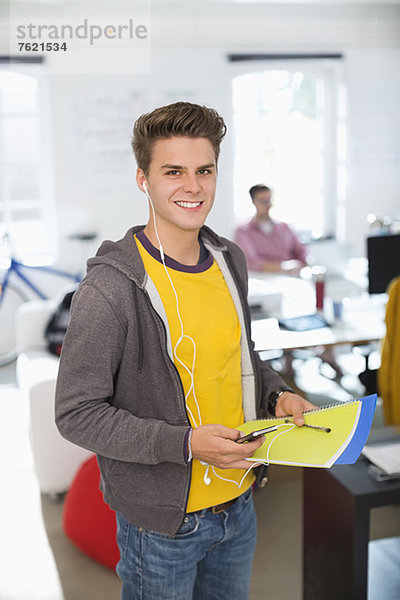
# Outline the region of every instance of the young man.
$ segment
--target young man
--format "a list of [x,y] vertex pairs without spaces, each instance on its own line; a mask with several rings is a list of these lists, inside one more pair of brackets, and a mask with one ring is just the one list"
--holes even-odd
[[137,184],[148,196],[150,217],[147,225],[131,228],[120,242],[103,242],[95,258],[88,261],[88,272],[75,295],[69,328],[63,346],[56,397],[56,420],[61,433],[71,441],[96,452],[102,477],[101,485],[105,500],[117,512],[118,540],[121,558],[116,569],[122,581],[122,598],[132,600],[247,599],[256,534],[256,524],[252,498],[253,470],[246,472],[251,463],[246,461],[265,440],[239,444],[238,424],[275,409],[277,415],[293,414],[298,425],[303,423],[302,411],[313,406],[287,389],[285,382],[257,357],[251,347],[249,314],[246,302],[247,276],[244,256],[239,248],[203,226],[213,204],[216,186],[219,145],[225,133],[225,123],[214,110],[188,103],[175,103],[141,116],[134,126],[133,148],[137,159]]
[[285,223],[272,220],[269,213],[272,205],[272,193],[270,188],[262,184],[257,184],[250,188],[249,193],[256,210],[255,216],[249,223],[238,228],[235,235],[235,241],[239,245],[246,255],[247,265],[250,270],[297,275],[302,267],[306,266],[306,250],[289,226]]

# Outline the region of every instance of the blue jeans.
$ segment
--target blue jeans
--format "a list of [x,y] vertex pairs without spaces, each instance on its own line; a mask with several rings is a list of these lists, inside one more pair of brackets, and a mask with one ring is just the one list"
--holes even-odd
[[256,538],[257,524],[251,488],[226,510],[217,515],[205,510],[187,514],[181,528],[174,538],[155,532],[141,529],[131,524],[117,512],[117,539],[121,557],[116,570],[122,582],[121,600],[247,600],[248,596]]

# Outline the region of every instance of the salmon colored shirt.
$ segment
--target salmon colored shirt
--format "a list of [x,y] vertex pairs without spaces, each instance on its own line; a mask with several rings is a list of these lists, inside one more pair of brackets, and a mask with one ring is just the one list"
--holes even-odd
[[279,262],[294,259],[305,262],[306,258],[306,250],[303,244],[300,243],[297,237],[287,224],[282,222],[270,221],[271,225],[271,229],[266,233],[254,218],[249,223],[238,228],[235,234],[235,241],[241,248],[245,254],[248,267],[249,270],[258,271],[263,270],[263,265],[268,261]]

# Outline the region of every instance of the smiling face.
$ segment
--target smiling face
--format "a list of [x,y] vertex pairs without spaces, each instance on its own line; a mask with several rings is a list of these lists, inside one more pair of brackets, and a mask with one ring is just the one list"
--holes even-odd
[[[152,158],[147,178],[139,167],[137,171],[137,183],[141,190],[145,182],[155,210],[157,229],[161,239],[171,241],[178,235],[187,234],[193,234],[197,235],[213,205],[216,188],[217,170],[215,153],[211,143],[207,138],[174,137],[155,141],[153,149]],[[150,217],[147,229],[152,238],[154,233],[153,213],[150,209]]]

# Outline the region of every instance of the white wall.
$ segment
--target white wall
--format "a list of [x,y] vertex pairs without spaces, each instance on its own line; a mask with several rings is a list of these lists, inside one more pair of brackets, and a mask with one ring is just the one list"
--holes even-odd
[[352,49],[348,51],[347,68],[348,75],[347,80],[349,104],[349,156],[346,237],[355,243],[361,252],[365,250],[363,241],[366,228],[366,215],[371,212],[376,214],[393,216],[400,211],[400,117],[399,113],[400,89],[400,48],[368,47],[361,49]]
[[[147,202],[145,197],[137,188],[135,179],[136,167],[130,144],[133,123],[138,116],[160,104],[180,99],[200,102],[215,107],[223,114],[229,113],[229,97],[222,82],[216,86],[224,67],[223,58],[210,52],[207,61],[211,66],[204,70],[204,53],[198,57],[194,52],[189,61],[183,61],[181,51],[168,50],[162,52],[162,58],[153,57],[152,75],[146,76],[137,76],[132,80],[123,76],[110,76],[103,78],[97,76],[79,77],[55,75],[52,79],[52,96],[54,100],[54,123],[56,170],[60,233],[62,237],[75,229],[97,229],[102,237],[119,238],[131,224],[144,223],[147,219]],[[230,189],[229,144],[224,144],[224,155],[221,159],[220,166],[219,196],[210,223],[224,233],[229,233],[233,217],[232,204],[224,193],[224,189]],[[166,63],[174,65],[172,72],[165,67]]]
[[[341,52],[345,56],[344,67],[348,104],[348,178],[345,209],[346,217],[345,236],[354,246],[357,254],[363,253],[367,212],[393,215],[400,207],[400,125],[398,113],[400,90],[400,7],[394,4],[353,2],[293,3],[257,3],[190,1],[169,2],[153,0],[151,26],[151,73],[126,75],[59,75],[49,59],[54,145],[57,215],[64,264],[68,264],[66,234],[80,229],[97,229],[101,237],[119,238],[131,224],[145,222],[147,213],[145,198],[137,189],[134,178],[135,166],[129,143],[133,122],[140,113],[160,104],[179,99],[195,101],[215,107],[226,118],[230,131],[222,147],[219,186],[216,205],[208,223],[224,235],[231,235],[233,227],[232,186],[231,178],[233,161],[230,90],[230,77],[226,55],[236,52]],[[17,10],[51,13],[51,4],[24,5]],[[86,4],[85,17],[93,5]],[[127,52],[126,62],[135,58]]]

